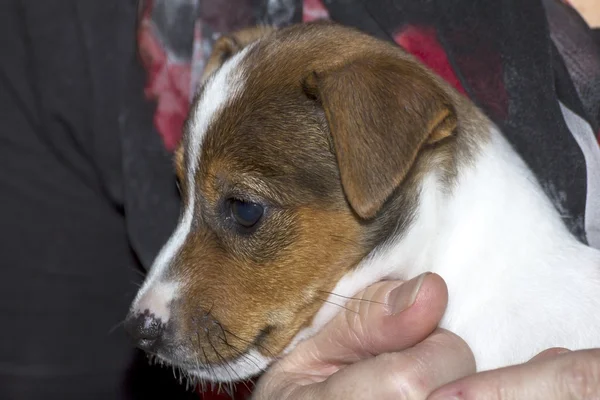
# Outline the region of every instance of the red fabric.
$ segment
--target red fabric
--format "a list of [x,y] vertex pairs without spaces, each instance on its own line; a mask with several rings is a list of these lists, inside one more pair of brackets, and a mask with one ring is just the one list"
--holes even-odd
[[438,41],[434,27],[426,27],[408,26],[394,36],[394,41],[447,81],[463,94],[466,94],[458,78],[452,68],[444,50]]
[[323,4],[321,0],[304,0],[303,5],[303,22],[309,22],[317,20],[329,19],[329,14],[326,8]]
[[[220,394],[216,389],[212,391],[208,390],[204,393],[198,388],[199,398],[202,400],[231,400],[231,397],[222,390]],[[251,393],[249,389],[245,385],[241,384],[237,384],[235,388],[235,392],[234,399],[239,400],[249,399]],[[248,384],[249,388],[253,385]]]
[[147,81],[145,89],[145,94],[148,99],[156,102],[157,106],[154,116],[154,123],[160,135],[167,150],[172,151],[176,148],[181,136],[183,126],[189,109],[191,70],[190,64],[172,61],[165,47],[159,41],[154,32],[154,27],[149,13],[152,8],[152,2],[148,1],[142,15],[137,34],[139,52],[143,65],[147,72]]
[[[459,91],[463,96],[467,94],[454,70],[444,49],[438,39],[436,31],[433,27],[423,26],[406,26],[394,36],[395,42],[418,59]],[[508,97],[503,85],[501,66],[502,62],[487,62],[485,68],[481,65],[484,56],[494,57],[494,54],[490,54],[483,49],[473,49],[472,54],[477,56],[463,55],[461,66],[473,72],[467,75],[480,78],[469,82],[474,93],[480,98],[485,99],[492,113],[497,117],[504,119],[508,114]],[[490,70],[489,64],[496,66],[497,70]]]

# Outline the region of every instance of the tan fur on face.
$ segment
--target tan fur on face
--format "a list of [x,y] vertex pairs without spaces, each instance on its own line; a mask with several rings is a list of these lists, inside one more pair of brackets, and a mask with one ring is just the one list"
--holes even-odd
[[[321,307],[336,283],[348,269],[362,258],[359,234],[360,230],[356,219],[347,211],[304,209],[291,210],[286,217],[292,221],[293,232],[288,232],[293,238],[292,244],[280,249],[280,254],[267,262],[257,263],[245,258],[229,254],[218,244],[218,238],[208,231],[198,232],[182,252],[176,272],[178,276],[185,277],[186,285],[183,291],[184,301],[178,319],[185,322],[179,327],[179,336],[190,338],[196,350],[195,357],[204,362],[219,363],[237,356],[252,345],[257,347],[262,354],[269,357],[279,354],[287,345],[296,333],[307,324],[311,317]],[[201,319],[210,310],[210,318],[216,320],[218,325]],[[315,249],[314,240],[324,245]]]

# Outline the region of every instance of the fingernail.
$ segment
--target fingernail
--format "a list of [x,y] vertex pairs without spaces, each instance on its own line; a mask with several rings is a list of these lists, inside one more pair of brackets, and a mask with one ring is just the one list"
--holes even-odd
[[529,360],[528,362],[536,362],[542,360],[544,360],[556,357],[563,354],[571,352],[569,349],[563,348],[550,348],[538,354]]
[[431,273],[425,273],[418,276],[407,282],[406,282],[395,288],[390,292],[387,303],[391,306],[391,315],[397,314],[405,310],[414,304],[419,291],[426,276]]

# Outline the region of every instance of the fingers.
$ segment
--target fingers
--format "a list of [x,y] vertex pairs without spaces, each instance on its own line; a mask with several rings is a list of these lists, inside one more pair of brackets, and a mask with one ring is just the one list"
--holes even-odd
[[332,375],[328,380],[320,383],[296,388],[288,398],[295,399],[371,399],[420,400],[425,399],[435,388],[475,372],[475,362],[471,351],[463,340],[448,331],[438,330],[422,342],[400,353],[387,353],[346,367],[337,374]]
[[558,355],[563,354],[569,352],[569,350],[564,348],[560,348],[556,347],[558,348],[551,348],[543,351],[531,359],[529,362],[537,361],[556,357]]
[[425,274],[405,283],[391,282],[384,282],[373,285],[355,297],[362,300],[351,300],[343,311],[309,342],[301,343],[300,346],[311,347],[300,350],[298,354],[312,354],[317,363],[321,362],[345,364],[386,352],[398,351],[411,347],[424,339],[435,330],[444,312],[447,302],[447,288],[442,278],[434,274]]
[[547,353],[524,364],[476,374],[460,380],[438,390],[431,396],[429,400],[456,399],[465,399],[507,400],[518,399],[544,400],[581,399],[597,399],[600,395],[600,349],[570,352],[552,356]]

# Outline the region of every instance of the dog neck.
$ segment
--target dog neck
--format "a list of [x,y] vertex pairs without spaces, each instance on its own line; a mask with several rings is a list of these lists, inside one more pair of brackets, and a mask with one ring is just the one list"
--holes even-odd
[[485,269],[501,274],[508,268],[532,268],[527,266],[533,262],[547,262],[554,249],[564,254],[564,248],[579,244],[568,231],[558,212],[542,190],[535,177],[495,127],[491,130],[489,138],[471,165],[465,165],[460,168],[454,188],[448,193],[443,190],[438,171],[431,171],[422,181],[418,207],[415,219],[404,235],[377,249],[356,269],[357,274],[366,269],[380,270],[382,274],[378,278],[406,279],[427,271],[435,272],[449,278],[453,275],[464,277],[464,269]]
[[[576,253],[586,248],[569,233],[556,209],[546,196],[533,175],[496,127],[492,126],[485,142],[471,161],[459,167],[453,189],[445,190],[443,171],[434,169],[426,173],[420,182],[417,209],[411,222],[403,232],[395,234],[375,249],[352,271],[343,277],[332,292],[342,296],[351,296],[375,282],[386,279],[409,279],[427,271],[441,275],[447,282],[451,299],[458,297],[460,288],[469,287],[469,296],[486,298],[481,292],[497,279],[510,279],[519,271],[549,268],[559,265],[566,255]],[[340,310],[341,296],[331,296],[315,317],[311,326],[298,334],[288,349],[293,348],[298,341],[314,334]]]

